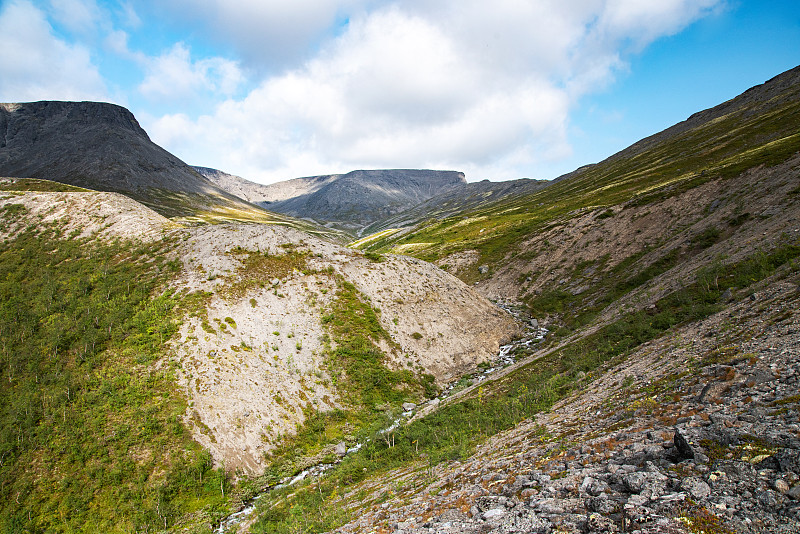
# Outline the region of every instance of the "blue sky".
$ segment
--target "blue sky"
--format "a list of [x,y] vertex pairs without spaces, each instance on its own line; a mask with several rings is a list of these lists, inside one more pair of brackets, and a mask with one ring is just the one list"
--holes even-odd
[[383,0],[172,0],[0,0],[0,101],[65,100],[101,100],[127,106],[155,141],[189,163],[213,167],[264,183],[296,177],[369,168],[436,168],[463,170],[469,179],[553,178],[587,163],[597,162],[632,143],[800,64],[800,2],[736,0],[409,0],[400,3]]

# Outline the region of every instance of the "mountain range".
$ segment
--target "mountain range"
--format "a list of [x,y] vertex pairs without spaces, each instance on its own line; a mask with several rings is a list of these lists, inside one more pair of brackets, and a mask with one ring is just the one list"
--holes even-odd
[[295,217],[312,220],[357,233],[366,226],[394,214],[408,209],[430,198],[467,184],[463,173],[452,171],[418,170],[361,170],[340,174],[297,178],[268,185],[257,184],[213,169],[196,167],[199,173],[229,192],[235,192],[244,198],[267,209]]
[[10,532],[343,532],[474,533],[497,532],[788,533],[800,530],[800,340],[800,66],[612,155],[556,179],[469,183],[457,171],[375,170],[301,178],[264,186],[214,169],[191,167],[152,143],[128,110],[111,104],[55,102],[0,105],[0,287],[0,530]]

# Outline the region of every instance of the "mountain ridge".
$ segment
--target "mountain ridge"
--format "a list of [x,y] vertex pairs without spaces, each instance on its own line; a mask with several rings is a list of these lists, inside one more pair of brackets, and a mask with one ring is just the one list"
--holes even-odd
[[247,199],[269,210],[355,232],[376,221],[413,206],[455,187],[466,183],[463,173],[456,171],[442,171],[419,169],[397,169],[355,170],[347,173],[296,178],[268,185],[258,184],[214,169],[196,168],[211,180],[231,191],[241,192]]
[[259,209],[221,189],[200,175],[180,159],[152,142],[130,111],[116,104],[92,102],[40,101],[27,103],[0,104],[0,175],[51,180],[91,189],[123,193],[168,216],[191,216],[203,211],[221,208],[253,212]]
[[[11,531],[321,532],[435,534],[640,532],[644,534],[790,534],[800,528],[800,362],[800,75],[799,67],[594,164],[541,187],[533,181],[455,186],[471,195],[447,200],[448,192],[428,200],[433,217],[400,214],[382,231],[348,248],[276,225],[238,223],[183,227],[115,194],[90,192],[29,180],[0,178],[0,331],[3,336],[0,371],[0,529]],[[308,181],[317,194],[332,182]]]

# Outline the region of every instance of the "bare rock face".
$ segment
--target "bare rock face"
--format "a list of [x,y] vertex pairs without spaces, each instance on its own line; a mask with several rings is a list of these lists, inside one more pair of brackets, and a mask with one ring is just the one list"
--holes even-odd
[[523,178],[523,179],[495,182],[484,180],[477,182],[459,184],[435,195],[423,202],[371,224],[361,234],[366,235],[390,228],[405,228],[412,227],[424,220],[434,218],[439,220],[478,209],[489,204],[503,200],[530,194],[549,185],[551,181]]
[[96,190],[123,193],[152,207],[166,216],[189,214],[180,205],[180,200],[189,196],[199,197],[209,203],[224,201],[236,204],[245,203],[211,183],[178,158],[152,142],[131,113],[125,108],[109,103],[42,101],[29,103],[0,104],[0,176],[40,178]]
[[[213,292],[205,307],[205,315],[186,320],[174,347],[180,361],[180,380],[191,403],[187,419],[197,440],[228,467],[257,473],[265,453],[279,444],[282,436],[292,433],[309,412],[346,407],[328,365],[325,345],[328,331],[323,322],[342,283],[351,283],[376,312],[381,326],[391,338],[381,342],[387,368],[406,369],[432,374],[440,385],[464,373],[496,353],[500,345],[517,332],[513,318],[454,277],[426,262],[402,256],[388,256],[376,262],[353,250],[326,242],[289,228],[261,225],[219,225],[187,229],[180,253],[186,269],[177,287]],[[262,284],[241,287],[247,255],[256,252],[280,257],[290,250],[303,254],[305,267],[267,276]]]
[[201,166],[191,166],[196,172],[222,189],[238,197],[255,204],[262,202],[269,198],[272,190],[270,185],[265,185],[253,182],[239,176],[230,174],[220,170]]

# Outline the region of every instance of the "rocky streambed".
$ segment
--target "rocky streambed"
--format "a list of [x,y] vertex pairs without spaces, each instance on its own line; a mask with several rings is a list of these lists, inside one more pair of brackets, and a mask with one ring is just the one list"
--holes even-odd
[[360,510],[357,518],[336,531],[355,534],[380,531],[404,534],[506,533],[519,532],[543,534],[601,532],[721,534],[725,533],[800,533],[800,292],[797,276],[792,283],[778,283],[701,322],[674,330],[663,338],[646,344],[573,396],[560,402],[550,411],[490,439],[465,461],[441,464],[419,475],[401,470],[386,474],[380,483],[368,483],[353,489],[350,498],[367,504],[388,487],[395,491],[392,498]]
[[[491,360],[474,372],[453,381],[443,388],[439,396],[419,404],[404,403],[401,415],[379,433],[387,433],[410,421],[416,416],[421,416],[435,409],[442,401],[461,389],[482,381],[492,374],[513,364],[520,356],[527,355],[526,350],[543,340],[548,332],[546,328],[540,327],[536,319],[523,323],[523,336],[499,348],[498,353]],[[343,441],[334,448],[339,460],[335,462],[320,463],[307,468],[296,474],[285,478],[279,483],[268,487],[244,503],[239,510],[221,520],[214,530],[215,533],[222,534],[234,532],[252,516],[256,509],[258,501],[274,490],[293,485],[307,478],[323,476],[325,472],[335,467],[345,456],[358,452],[364,443],[358,443],[348,446]],[[499,307],[512,314],[516,319],[520,319],[518,311],[514,308],[498,304]]]

